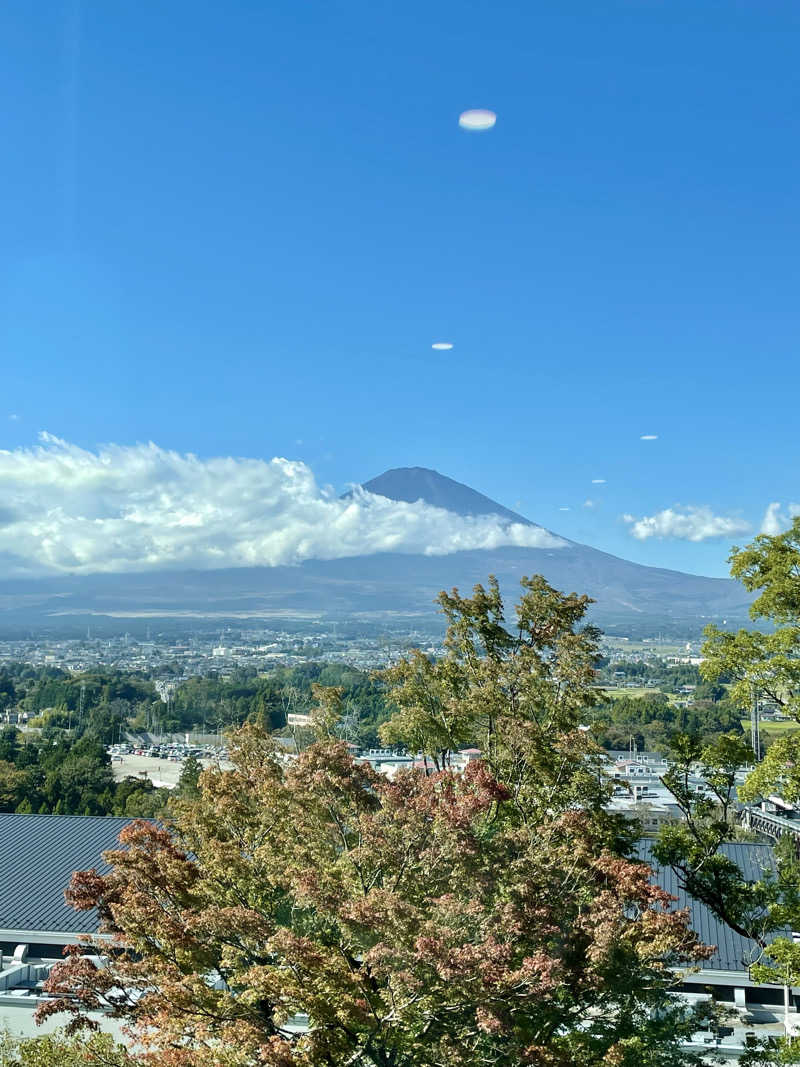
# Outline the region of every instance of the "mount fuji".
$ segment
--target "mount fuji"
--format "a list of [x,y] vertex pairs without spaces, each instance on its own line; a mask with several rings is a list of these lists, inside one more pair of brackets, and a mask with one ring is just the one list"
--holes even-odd
[[497,516],[501,522],[537,528],[550,535],[541,541],[551,547],[500,547],[455,551],[445,555],[410,554],[397,551],[332,559],[310,559],[297,565],[54,577],[0,581],[0,628],[84,621],[87,615],[121,619],[144,618],[214,620],[229,619],[322,618],[363,620],[382,624],[396,618],[438,625],[435,598],[439,590],[457,587],[465,593],[494,573],[510,605],[516,601],[521,576],[541,573],[559,590],[589,594],[596,602],[591,609],[593,621],[613,632],[697,632],[706,620],[745,621],[750,597],[732,580],[698,576],[634,563],[554,534],[465,485],[427,468],[414,467],[389,470],[362,485],[367,492],[396,501],[421,501],[461,516]]

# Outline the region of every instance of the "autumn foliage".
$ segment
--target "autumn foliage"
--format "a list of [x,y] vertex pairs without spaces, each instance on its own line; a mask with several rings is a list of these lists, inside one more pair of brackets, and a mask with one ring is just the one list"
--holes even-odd
[[[493,731],[487,756],[454,773],[438,734],[435,744],[440,769],[404,771],[391,780],[351,758],[344,744],[326,739],[287,762],[265,734],[248,727],[236,737],[231,771],[211,770],[201,775],[199,796],[180,805],[170,826],[136,822],[123,831],[119,850],[106,854],[111,873],[76,873],[67,897],[77,908],[97,908],[110,941],[95,946],[104,964],[76,953],[52,974],[48,1012],[106,1007],[129,1022],[143,1061],[178,1067],[443,1065],[662,1065],[692,1062],[678,1049],[682,1025],[667,995],[677,968],[704,954],[671,899],[649,882],[647,868],[625,857],[630,840],[603,809],[599,777],[592,772],[592,742],[577,728],[578,686],[558,685],[559,664],[575,665],[581,640],[588,656],[594,636],[576,631],[573,614],[556,626],[560,595],[546,587],[536,592],[551,624],[523,650],[503,643],[493,664],[484,648],[468,677],[455,678],[458,654],[447,665],[464,703]],[[510,678],[517,685],[515,722],[504,739],[502,690]],[[490,726],[475,687],[485,683],[493,712]],[[440,700],[453,700],[447,678],[432,678]],[[408,715],[416,729],[424,730],[424,715]],[[532,676],[533,653],[538,649],[540,669]],[[526,675],[537,690],[520,692]]]

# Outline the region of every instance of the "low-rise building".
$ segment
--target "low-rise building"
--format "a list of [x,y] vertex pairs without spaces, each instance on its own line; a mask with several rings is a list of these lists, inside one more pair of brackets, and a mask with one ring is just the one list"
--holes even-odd
[[[684,975],[681,986],[685,992],[710,992],[716,1001],[744,1011],[749,1007],[765,1009],[784,1006],[784,990],[782,985],[758,984],[752,981],[750,967],[759,960],[761,953],[756,943],[735,932],[714,915],[710,907],[686,893],[675,870],[669,866],[661,866],[653,855],[653,841],[641,840],[638,845],[638,857],[653,868],[653,881],[676,898],[675,909],[688,908],[691,925],[704,944],[716,947],[711,958],[699,962],[694,970]],[[745,881],[753,883],[776,870],[773,846],[766,843],[725,842],[719,850],[738,865]],[[800,1006],[800,988],[791,988],[790,1001],[795,1012]],[[792,937],[788,928],[780,936]]]
[[[99,920],[95,911],[77,911],[66,904],[64,893],[75,870],[95,868],[101,873],[108,870],[101,857],[102,852],[118,847],[119,833],[132,819],[110,817],[19,814],[0,814],[0,1027],[17,1034],[32,1035],[36,1030],[33,1015],[34,1009],[46,996],[42,986],[55,963],[62,959],[64,947],[77,942],[82,935],[91,935],[97,932]],[[119,1029],[111,1019],[100,1018],[101,1026],[119,1037]],[[55,1015],[44,1029],[49,1030],[69,1020]]]

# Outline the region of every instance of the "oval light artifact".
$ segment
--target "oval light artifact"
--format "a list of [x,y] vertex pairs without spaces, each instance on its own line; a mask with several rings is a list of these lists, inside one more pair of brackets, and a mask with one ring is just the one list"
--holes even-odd
[[432,349],[439,351],[445,351],[453,349],[453,344],[448,342],[437,342],[432,344]]
[[459,117],[459,126],[464,129],[471,131],[485,131],[490,129],[496,124],[496,114],[490,110],[484,109],[472,109],[463,112]]

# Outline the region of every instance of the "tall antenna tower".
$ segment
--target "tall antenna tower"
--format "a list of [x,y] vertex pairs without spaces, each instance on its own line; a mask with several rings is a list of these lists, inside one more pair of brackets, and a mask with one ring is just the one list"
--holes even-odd
[[349,699],[345,705],[338,729],[339,736],[346,742],[355,743],[357,740],[359,732],[359,706]]

